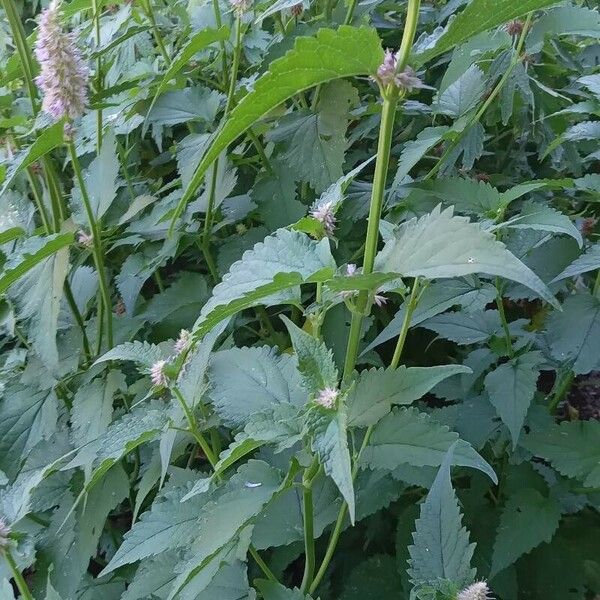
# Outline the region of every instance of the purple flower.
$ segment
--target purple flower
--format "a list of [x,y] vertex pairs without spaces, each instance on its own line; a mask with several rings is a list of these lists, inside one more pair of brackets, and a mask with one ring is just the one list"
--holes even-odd
[[378,80],[381,85],[385,87],[392,84],[400,89],[410,93],[415,89],[425,87],[416,73],[410,66],[406,66],[403,71],[397,72],[397,54],[388,49],[386,49],[382,64],[378,67],[376,80]]
[[165,372],[165,368],[167,361],[163,360],[159,360],[152,365],[150,372],[150,377],[152,382],[154,386],[167,386],[167,377]]
[[0,518],[0,550],[7,548],[10,542],[9,536],[11,531],[9,526],[8,526],[3,518]]
[[252,5],[252,0],[230,0],[230,4],[233,10],[237,17],[241,17],[244,13],[248,12]]
[[88,79],[88,69],[76,44],[73,34],[68,33],[63,30],[60,21],[59,0],[52,0],[48,8],[42,12],[35,49],[35,54],[41,66],[41,73],[36,79],[36,83],[43,93],[42,110],[57,120],[64,118],[73,119],[82,115],[88,101],[87,89]]
[[333,207],[333,202],[329,201],[317,206],[310,211],[311,216],[322,223],[325,232],[328,236],[332,236],[336,227],[336,219]]
[[330,409],[334,408],[339,394],[338,389],[327,387],[320,391],[314,401],[325,408]]
[[381,292],[381,290],[377,290],[377,291],[374,295],[373,299],[375,304],[380,308],[386,304],[388,300]]
[[482,581],[483,582],[477,582],[466,588],[457,595],[457,600],[490,600],[489,589],[486,583]]
[[78,232],[77,236],[77,240],[79,244],[87,248],[91,248],[93,245],[93,238],[91,234],[89,234],[82,230]]
[[179,337],[176,342],[174,348],[176,354],[178,355],[187,350],[190,344],[191,340],[191,334],[187,329],[182,329],[180,332]]

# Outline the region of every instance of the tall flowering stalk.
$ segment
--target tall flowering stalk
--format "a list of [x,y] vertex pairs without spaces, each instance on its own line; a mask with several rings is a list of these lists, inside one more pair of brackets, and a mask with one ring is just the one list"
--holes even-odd
[[64,118],[71,120],[78,118],[82,115],[88,102],[88,81],[89,73],[80,51],[75,42],[74,35],[63,30],[60,21],[60,0],[52,0],[48,8],[42,12],[39,25],[38,36],[35,47],[35,54],[40,64],[41,70],[40,74],[35,80],[43,95],[42,110],[57,120]]
[[[383,100],[375,169],[369,213],[362,272],[367,275],[373,272],[379,237],[379,228],[390,156],[396,109],[399,101],[409,89],[419,85],[413,71],[408,69],[408,62],[417,27],[420,5],[420,0],[409,0],[406,19],[401,46],[397,54],[387,53],[379,70],[378,76],[384,75],[387,80],[379,82]],[[364,319],[370,308],[369,291],[360,291],[352,320],[345,360],[343,378],[344,382],[348,382],[352,376],[356,364]],[[344,502],[338,513],[337,519],[330,537],[324,558],[308,590],[311,595],[317,588],[325,574],[332,558],[344,525],[348,504]],[[372,431],[371,426],[366,432],[352,470],[352,478],[356,477],[360,456],[369,442]]]
[[[42,12],[35,49],[35,54],[40,64],[41,72],[35,81],[43,95],[42,110],[57,120],[66,119],[68,130],[72,130],[72,121],[82,115],[88,103],[88,70],[81,53],[75,42],[73,34],[64,30],[60,21],[60,0],[52,0],[48,8]],[[73,167],[89,223],[93,256],[100,283],[100,290],[106,316],[107,340],[110,348],[113,344],[112,321],[112,306],[105,272],[101,241],[101,229],[95,217],[79,160],[70,133],[67,142]]]

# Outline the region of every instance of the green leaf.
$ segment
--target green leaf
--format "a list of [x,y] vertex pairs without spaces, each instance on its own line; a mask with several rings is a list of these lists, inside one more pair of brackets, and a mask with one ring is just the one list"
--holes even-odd
[[[26,233],[21,227],[12,227],[1,232],[0,233],[0,246],[19,238]],[[2,280],[0,278],[0,283]]]
[[186,89],[167,92],[156,99],[151,110],[146,117],[148,123],[152,125],[170,126],[185,122],[198,120],[208,122],[214,121],[223,97],[220,92],[203,87],[191,87]]
[[327,83],[322,87],[316,112],[295,112],[283,118],[276,132],[270,136],[276,141],[282,137],[288,141],[288,149],[285,154],[285,158],[295,178],[302,181],[308,181],[317,193],[321,193],[344,175],[342,169],[347,143],[345,137],[350,109],[357,103],[357,93],[350,83],[344,81]]
[[[104,136],[100,152],[86,169],[84,174],[86,186],[94,213],[97,219],[101,219],[110,207],[116,196],[118,187],[117,183],[117,179],[119,172],[119,160],[117,154],[116,136],[112,129]],[[87,224],[87,217],[83,222]]]
[[405,144],[399,159],[397,172],[394,179],[394,185],[398,184],[408,175],[411,170],[423,157],[427,152],[441,141],[444,135],[450,128],[446,126],[440,126],[436,127],[430,127],[426,128],[418,134],[415,140],[410,141]]
[[227,40],[229,36],[229,28],[224,26],[217,30],[213,29],[207,29],[199,31],[190,37],[170,64],[157,87],[154,97],[148,110],[148,115],[150,114],[158,98],[167,86],[169,82],[175,77],[194,55],[213,43]]
[[506,227],[516,229],[530,229],[542,231],[547,231],[572,236],[582,248],[583,244],[583,239],[578,229],[569,218],[569,217],[549,206],[542,205],[532,202],[525,202],[522,208],[519,215],[502,224],[501,227]]
[[16,305],[17,318],[28,321],[29,340],[33,350],[40,358],[48,370],[54,373],[58,368],[59,360],[58,349],[56,340],[61,299],[63,294],[63,287],[69,268],[69,252],[68,245],[72,239],[72,233],[54,238],[49,243],[43,238],[30,238],[21,247],[19,255],[14,256],[8,261],[3,281],[13,282],[8,294]]
[[434,101],[433,109],[437,112],[455,118],[461,117],[475,107],[485,92],[485,85],[486,79],[484,74],[478,66],[473,65],[468,68],[466,72],[439,95]]
[[183,547],[193,539],[197,533],[196,528],[203,507],[207,500],[206,495],[196,496],[186,502],[180,502],[187,491],[187,487],[176,487],[163,492],[153,503],[150,510],[143,513],[141,517],[125,535],[123,542],[101,575],[107,574],[124,565],[128,564],[157,555],[167,550]]
[[297,359],[287,354],[278,354],[273,348],[262,347],[260,348],[234,348],[213,354],[210,364],[209,378],[211,384],[210,397],[217,413],[226,423],[237,426],[244,426],[254,414],[269,410],[280,404],[289,404],[299,407],[307,401],[307,392],[297,368]]
[[[466,280],[455,280],[436,282],[430,285],[423,291],[418,304],[411,318],[411,328],[455,306],[460,306],[468,312],[472,312],[483,308],[496,298],[496,289],[488,283],[483,285],[473,277]],[[364,349],[363,354],[383,343],[398,336],[401,330],[405,317],[406,307],[404,303],[399,311],[395,314],[392,320],[370,344]]]
[[194,333],[199,337],[218,322],[244,308],[255,305],[261,299],[266,306],[283,303],[294,303],[298,301],[299,284],[326,270],[327,276],[321,279],[331,278],[335,265],[329,246],[329,241],[325,239],[317,242],[302,233],[281,229],[243,254],[242,259],[233,264],[221,282],[213,290],[213,295],[203,308],[194,328]]
[[312,600],[311,597],[304,594],[297,588],[292,589],[286,588],[279,583],[268,580],[262,580],[258,579],[255,583],[260,592],[262,593],[264,600]]
[[547,324],[547,340],[550,345],[553,357],[562,362],[572,361],[575,374],[586,374],[598,367],[600,360],[600,299],[585,293],[570,296],[565,300],[562,311],[552,313]]
[[480,182],[473,180],[455,177],[451,177],[415,183],[410,187],[414,188],[404,202],[408,210],[414,212],[420,216],[440,203],[446,206],[454,206],[455,211],[462,214],[469,214],[494,218],[507,202],[503,202],[503,195],[495,188],[486,182]]
[[64,123],[60,121],[45,129],[30,146],[20,151],[11,161],[0,193],[0,197],[4,195],[6,191],[11,185],[18,174],[44,156],[65,142],[63,133]]
[[[198,521],[191,533],[194,540],[184,561],[177,569],[179,574],[174,586],[174,591],[181,590],[194,576],[198,575],[210,560],[213,555],[237,537],[242,529],[256,517],[279,489],[282,482],[280,473],[263,461],[251,460],[239,468],[238,472],[223,486],[217,489],[198,514]],[[198,496],[182,504],[192,503]],[[172,593],[170,599],[176,596]]]
[[394,410],[380,421],[374,428],[369,444],[363,452],[362,462],[367,468],[392,470],[403,463],[418,467],[431,466],[435,467],[440,466],[449,448],[456,442],[457,446],[453,455],[453,464],[474,468],[486,473],[495,483],[497,479],[492,467],[466,442],[458,439],[458,435],[447,427],[439,424],[426,414],[414,408],[405,409],[401,408]]
[[566,421],[543,430],[531,432],[521,440],[521,445],[532,453],[550,462],[554,468],[567,477],[571,477],[581,480],[586,487],[600,487],[600,446],[598,442],[600,434],[600,421]]
[[449,312],[438,315],[420,324],[420,326],[435,332],[440,336],[461,345],[468,345],[485,341],[491,337],[500,333],[502,329],[502,324],[497,310],[484,310],[469,313],[461,312]]
[[595,244],[588,249],[585,253],[578,258],[552,280],[551,284],[559,281],[585,273],[596,270],[600,268],[600,244]]
[[421,506],[420,515],[415,524],[416,528],[413,534],[413,545],[409,546],[410,563],[409,574],[413,585],[425,584],[439,580],[450,580],[460,589],[472,583],[476,573],[475,569],[471,568],[471,561],[475,547],[469,540],[469,533],[462,525],[462,519],[457,498],[452,486],[450,472],[453,461],[453,453],[456,446],[455,441],[445,454],[437,476],[424,502]]
[[287,226],[296,222],[306,214],[306,208],[296,197],[296,169],[286,168],[281,160],[274,160],[272,164],[273,173],[257,181],[252,191],[251,198],[258,204],[262,219],[269,229],[276,229]]
[[375,424],[390,411],[392,404],[407,405],[422,397],[443,380],[456,374],[463,373],[472,373],[470,368],[459,365],[444,365],[431,367],[408,367],[402,366],[396,369],[374,369],[362,371],[359,376],[355,386],[351,388],[346,401],[348,408],[348,425],[352,427],[366,427]]
[[513,19],[523,16],[532,11],[555,4],[555,0],[522,0],[518,2],[511,0],[472,0],[462,12],[450,22],[447,28],[433,47],[416,56],[414,61],[417,65],[421,65],[462,43],[479,33],[499,26]]
[[486,375],[484,382],[491,402],[496,409],[498,415],[510,431],[514,449],[517,445],[528,410],[537,388],[537,382],[540,372],[540,366],[544,359],[539,352],[529,352],[498,366],[497,368]]
[[22,461],[33,447],[43,439],[48,439],[57,430],[58,404],[56,396],[52,389],[38,390],[20,385],[16,387],[8,387],[4,390],[0,403],[0,468],[10,476],[16,475]]
[[[64,234],[58,234],[45,237],[31,237],[24,241],[17,253],[10,258],[0,276],[0,294],[2,294],[17,280],[40,263],[62,249],[70,245],[74,239],[73,233],[66,233]],[[12,240],[20,235],[20,228],[13,228],[2,234],[3,235],[13,232]],[[11,240],[7,239],[0,243],[5,243]]]
[[326,414],[321,415],[313,428],[312,448],[317,453],[327,475],[331,477],[336,484],[347,504],[351,523],[355,523],[355,501],[351,461],[348,445],[347,432],[347,416],[345,407],[341,405],[333,416]]
[[377,270],[398,273],[404,276],[421,276],[428,279],[457,277],[475,273],[482,273],[501,277],[518,282],[530,288],[555,307],[559,306],[557,301],[539,277],[507,250],[504,244],[496,240],[494,236],[466,218],[454,216],[452,207],[443,211],[438,206],[433,212],[419,219],[413,219],[401,225],[396,232],[394,238],[387,242],[377,259]]
[[98,364],[103,362],[119,360],[124,361],[132,361],[139,365],[148,369],[155,363],[163,358],[161,349],[157,346],[148,342],[141,342],[137,340],[133,342],[126,342],[117,346],[98,358],[94,364]]
[[221,153],[240,135],[274,108],[301,91],[337,78],[365,75],[374,75],[383,58],[383,52],[378,35],[374,29],[364,27],[360,28],[342,26],[336,30],[321,28],[314,38],[298,38],[294,48],[283,57],[271,63],[268,70],[254,85],[253,91],[243,98],[232,112],[229,118],[216,135],[211,146],[203,158],[181,199],[173,217],[172,226],[194,195],[208,168]]
[[298,360],[298,370],[302,374],[306,386],[310,394],[315,395],[326,388],[338,388],[338,373],[334,362],[332,353],[323,342],[299,328],[286,317],[281,316],[287,328]]
[[531,487],[518,490],[509,497],[502,511],[493,550],[490,577],[494,576],[543,542],[550,542],[559,525],[561,514],[560,507],[554,498],[547,498]]
[[531,31],[526,40],[526,48],[529,53],[541,52],[545,37],[568,36],[572,35],[597,37],[600,33],[600,13],[596,10],[581,6],[561,6],[548,11],[535,21]]

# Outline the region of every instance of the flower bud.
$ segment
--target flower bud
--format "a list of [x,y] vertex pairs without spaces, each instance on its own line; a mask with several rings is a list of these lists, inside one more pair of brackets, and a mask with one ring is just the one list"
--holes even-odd
[[410,66],[406,66],[403,71],[397,71],[398,65],[397,58],[397,54],[388,49],[385,52],[384,59],[377,71],[376,79],[382,86],[386,87],[392,84],[408,93],[412,92],[415,89],[426,87],[422,82],[415,72]]
[[152,382],[154,386],[167,386],[167,376],[165,372],[167,361],[163,360],[159,360],[152,365],[150,372],[150,377]]
[[187,350],[191,342],[191,334],[187,329],[182,329],[180,332],[179,337],[175,344],[174,349],[176,354],[178,355]]
[[0,551],[1,551],[9,546],[10,540],[9,536],[11,532],[10,527],[8,526],[3,518],[0,518]]
[[333,202],[329,201],[324,203],[319,206],[315,206],[310,212],[310,215],[322,224],[327,236],[332,236],[336,227],[336,219],[333,207]]

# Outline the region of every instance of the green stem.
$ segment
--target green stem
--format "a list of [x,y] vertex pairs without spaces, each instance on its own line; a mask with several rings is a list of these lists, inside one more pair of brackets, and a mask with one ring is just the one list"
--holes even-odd
[[145,12],[147,16],[150,21],[153,33],[153,36],[161,54],[167,66],[170,66],[171,60],[159,30],[153,9],[152,4],[150,0],[145,0],[142,4]]
[[27,43],[25,32],[18,12],[15,5],[14,0],[1,0],[11,29],[13,40],[16,46],[28,91],[34,115],[38,113],[37,100],[37,89],[35,85],[33,74],[34,70],[33,58]]
[[575,377],[574,371],[569,371],[557,384],[555,387],[555,391],[551,400],[548,406],[548,410],[550,414],[554,413],[559,404],[568,392]]
[[259,567],[267,578],[268,579],[273,582],[278,583],[278,579],[273,573],[254,547],[251,545],[249,548],[249,552]]
[[406,311],[401,329],[390,366],[394,369],[398,367],[404,347],[406,339],[414,311],[418,303],[420,287],[420,279],[416,278],[413,284],[412,290],[406,307]]
[[424,180],[429,180],[435,176],[455,149],[475,124],[480,121],[499,94],[513,72],[520,59],[527,33],[528,33],[533,13],[529,13],[528,17],[516,47],[515,53],[508,68],[485,101],[475,115],[470,119],[465,127],[454,139],[449,145],[434,167],[430,170],[424,178]]
[[317,457],[315,457],[312,464],[305,472],[303,478],[303,517],[304,529],[305,551],[305,565],[302,583],[300,589],[304,593],[311,584],[313,578],[315,566],[315,550],[314,527],[314,511],[312,489],[313,481],[320,469],[320,464]]
[[510,331],[509,325],[507,320],[505,311],[504,304],[501,292],[500,282],[499,278],[496,278],[496,302],[502,326],[506,341],[507,350],[510,358],[512,359],[514,356],[514,348],[512,342],[512,337]]
[[214,471],[218,461],[206,439],[202,434],[198,427],[196,419],[192,411],[185,400],[179,389],[173,385],[172,390],[174,395],[181,405],[189,425],[190,431],[206,456]]
[[[399,98],[398,89],[394,87],[384,100],[383,104],[377,153],[377,158],[370,205],[363,266],[363,273],[367,275],[372,273],[379,239],[379,227],[383,203],[391,146],[396,108]],[[343,380],[347,382],[352,375],[357,360],[362,331],[363,320],[366,315],[369,302],[369,291],[361,291],[357,300],[357,309],[352,316],[351,326],[345,360]]]
[[76,322],[82,333],[82,340],[85,358],[87,363],[91,362],[92,356],[91,349],[84,322],[80,312],[75,301],[71,286],[68,281],[65,281],[65,285],[64,289],[66,298]]
[[15,562],[9,549],[5,548],[3,551],[4,556],[9,566],[11,572],[21,596],[22,600],[34,600],[26,582],[18,568]]
[[80,188],[82,199],[88,220],[92,237],[92,252],[99,279],[100,291],[106,315],[106,327],[108,347],[113,348],[112,308],[110,295],[105,270],[99,226],[94,214],[90,199],[74,144],[71,140],[68,144],[72,165]]
[[[227,71],[228,73],[227,56],[225,41],[221,39],[220,44],[222,64],[223,81],[226,82],[228,78]],[[219,4],[219,0],[213,0],[213,7],[215,19],[216,27],[219,30],[222,26],[222,17]]]
[[351,0],[350,4],[347,11],[344,22],[345,25],[350,25],[353,19],[355,10],[358,3],[358,0]]

